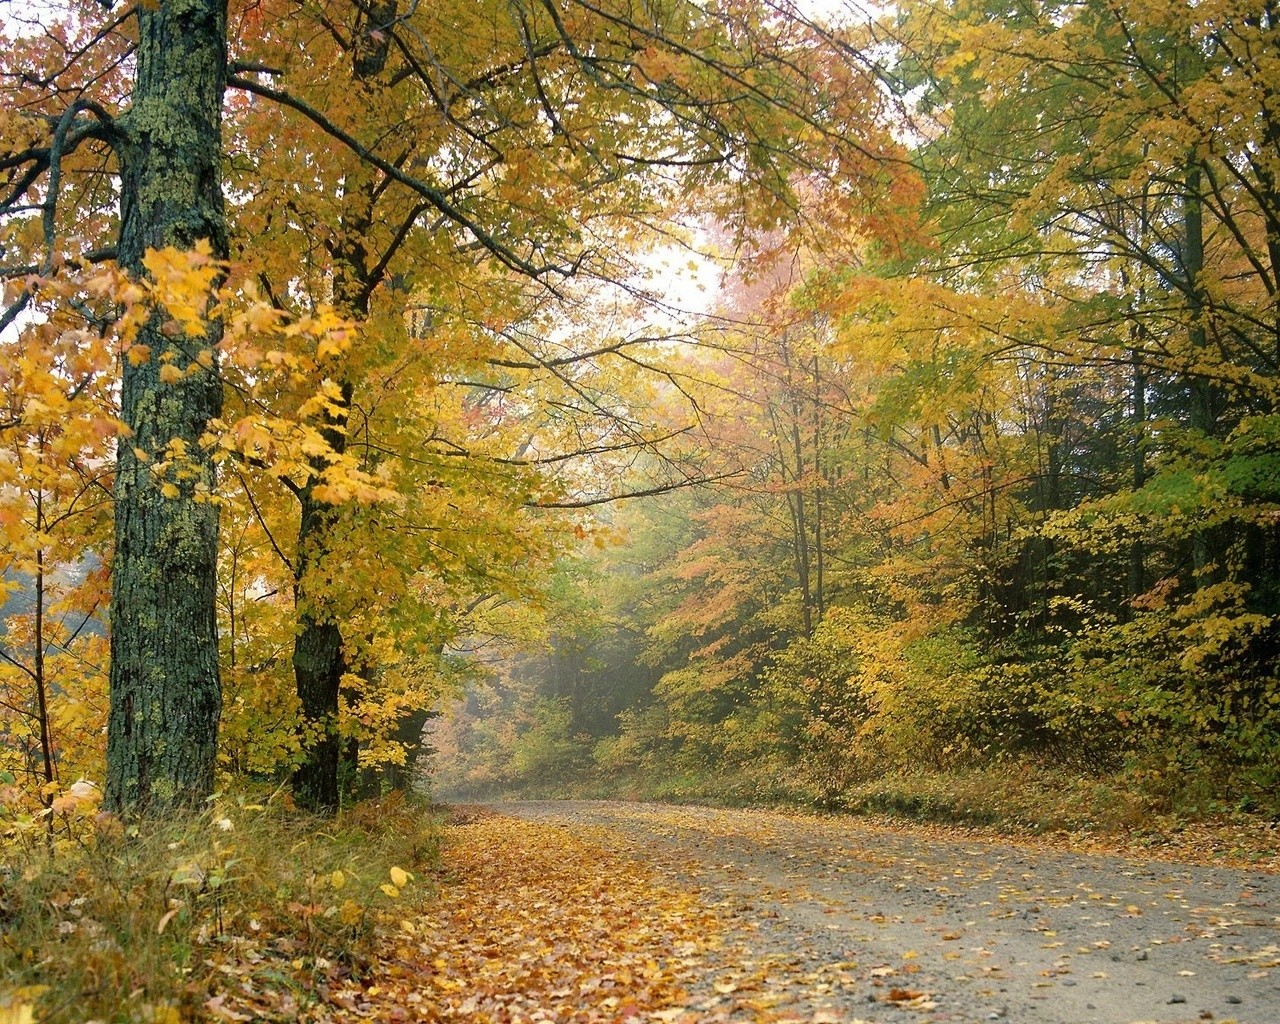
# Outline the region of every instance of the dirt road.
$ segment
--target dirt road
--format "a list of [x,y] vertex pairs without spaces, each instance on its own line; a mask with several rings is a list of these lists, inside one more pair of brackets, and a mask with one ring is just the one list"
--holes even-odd
[[499,813],[560,825],[650,866],[673,886],[691,887],[726,920],[730,935],[718,968],[699,980],[695,1003],[704,1020],[790,1019],[817,1022],[1036,1022],[1040,1024],[1121,1024],[1210,1020],[1280,1024],[1280,877],[1265,873],[1118,859],[959,838],[928,829],[886,829],[852,820],[716,809],[593,802],[526,802],[495,805]]

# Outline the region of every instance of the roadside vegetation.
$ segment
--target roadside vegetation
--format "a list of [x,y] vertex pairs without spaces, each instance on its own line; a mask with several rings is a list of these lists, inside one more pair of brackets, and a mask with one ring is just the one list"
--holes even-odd
[[219,796],[204,811],[130,825],[98,810],[98,793],[83,785],[77,793],[59,796],[49,814],[17,824],[9,817],[0,878],[0,974],[5,980],[0,1022],[142,1021],[161,1024],[197,1019],[230,1021],[307,1019],[329,988],[381,971],[374,957],[375,945],[433,894],[439,843],[439,825],[421,804],[401,797],[358,804],[331,820],[288,808],[281,794],[256,798]]

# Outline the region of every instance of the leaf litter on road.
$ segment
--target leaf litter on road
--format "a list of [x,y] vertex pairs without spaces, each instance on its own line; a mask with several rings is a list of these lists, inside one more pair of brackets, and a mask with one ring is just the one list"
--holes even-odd
[[[323,991],[326,1005],[311,1016],[313,1020],[464,1021],[486,1024],[549,1021],[689,1024],[840,1021],[844,1024],[872,1024],[840,1011],[833,998],[857,985],[855,961],[814,964],[791,952],[764,953],[741,943],[744,907],[733,908],[687,886],[672,883],[669,873],[606,843],[602,830],[589,826],[571,829],[482,813],[446,830],[440,890],[425,908],[387,928],[372,970]],[[926,1009],[932,1006],[927,992],[887,986],[880,997],[887,1007]]]
[[[1121,865],[1109,875],[1072,874],[1091,865],[1059,859],[1055,865],[1009,847],[923,844],[827,822],[797,822],[782,815],[609,804],[567,815],[562,805],[530,820],[481,811],[447,829],[438,892],[422,907],[386,917],[376,958],[353,971],[328,971],[297,1015],[305,1021],[473,1021],[484,1024],[548,1021],[713,1024],[837,1021],[868,1024],[1012,1018],[1051,1004],[1060,1016],[1034,1018],[1078,1023],[1098,994],[1143,977],[1190,986],[1150,996],[1160,1006],[1204,991],[1204,972],[1219,962],[1254,969],[1238,988],[1256,1012],[1276,956],[1274,943],[1247,941],[1271,905],[1246,887],[1236,903],[1190,904],[1187,877]],[[1216,987],[1213,1018],[1224,1023],[1234,1002]],[[1131,1022],[1144,1016],[1135,1003],[1129,1016],[1118,1005],[1098,1020]],[[230,1021],[251,1008],[227,1002],[218,1016]],[[1196,932],[1177,930],[1184,918],[1196,922]],[[1256,1014],[1244,1013],[1245,1024],[1263,1024]]]
[[722,938],[718,920],[691,894],[661,886],[645,868],[559,828],[497,816],[483,816],[449,829],[443,853],[447,875],[436,897],[419,916],[405,918],[384,940],[376,983],[350,984],[329,994],[337,1019],[464,1020],[473,1022],[679,1020],[686,1010],[687,982],[698,974]]

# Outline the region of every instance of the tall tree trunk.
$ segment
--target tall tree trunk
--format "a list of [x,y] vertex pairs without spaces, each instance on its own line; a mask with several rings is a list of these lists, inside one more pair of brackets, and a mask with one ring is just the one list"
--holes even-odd
[[824,506],[824,493],[827,482],[822,457],[822,399],[819,355],[815,353],[813,363],[814,420],[813,431],[814,507],[814,599],[819,624],[825,617],[826,607],[825,577]]
[[[780,422],[776,409],[771,406],[770,413],[773,420],[784,480],[790,474],[792,486],[785,492],[793,531],[792,543],[794,563],[800,590],[803,636],[812,637],[815,627],[814,602],[808,516],[804,479],[805,471],[804,443],[801,434],[801,410],[797,393],[799,385],[792,364],[788,340],[784,332],[780,340],[780,355],[785,372],[786,412],[788,422],[785,426]],[[788,444],[793,465],[791,471],[787,470]]]
[[[1143,362],[1142,346],[1140,344],[1131,351],[1132,371],[1132,418],[1133,428],[1131,466],[1132,477],[1131,486],[1135,492],[1141,490],[1146,481],[1146,466],[1145,462],[1147,425],[1146,394],[1147,383]],[[1145,545],[1140,537],[1132,541],[1129,552],[1128,575],[1128,596],[1135,599],[1146,591]],[[1142,336],[1139,327],[1136,335],[1141,342]]]
[[[120,444],[114,490],[115,514],[106,805],[118,810],[158,813],[177,805],[199,805],[212,791],[221,700],[215,606],[218,506],[201,499],[200,490],[213,485],[214,469],[199,443],[209,421],[221,413],[222,389],[216,368],[196,368],[177,383],[161,383],[159,371],[166,357],[187,370],[200,349],[214,350],[221,333],[216,321],[202,339],[170,337],[159,309],[140,333],[138,342],[150,348],[150,358],[137,365],[124,361],[121,389],[122,418],[131,434]],[[220,182],[221,110],[227,70],[226,0],[166,0],[137,7],[137,70],[130,111],[120,119],[125,139],[117,145],[121,185],[120,265],[140,275],[146,250],[171,246],[187,250],[204,238],[217,258],[227,256],[226,226]],[[175,440],[183,443],[187,465],[175,497],[165,497],[151,467]]]
[[[338,730],[342,679],[349,669],[342,632],[331,596],[319,580],[343,509],[316,500],[312,483],[299,493],[301,509],[295,569],[295,590],[299,621],[293,656],[295,682],[310,743],[292,779],[295,797],[302,806],[321,812],[335,812],[341,800],[340,779],[343,757],[355,762],[355,744],[343,744]],[[372,287],[366,246],[373,219],[377,193],[372,170],[362,166],[352,172],[345,184],[346,209],[330,250],[334,264],[334,303],[340,315],[359,321],[368,320]],[[384,71],[390,44],[385,29],[395,18],[396,0],[380,0],[369,7],[352,50],[353,76],[357,89],[376,88],[376,78]],[[353,396],[353,383],[346,375],[341,382],[343,413],[327,417],[321,431],[333,452],[343,454],[347,441],[347,418]],[[313,470],[320,471],[325,462],[313,459]],[[354,778],[356,764],[348,765]]]
[[[292,780],[295,796],[301,805],[316,812],[334,812],[342,800],[339,781],[344,758],[354,763],[356,745],[341,743],[339,717],[342,680],[350,668],[333,594],[327,590],[338,582],[323,572],[344,508],[315,499],[314,478],[298,494],[301,509],[295,566],[295,594],[298,611],[298,627],[293,656],[296,685],[306,728],[314,736]],[[346,213],[342,216],[336,241],[331,250],[334,263],[334,304],[340,314],[359,323],[368,319],[371,285],[365,241],[371,228],[376,200],[372,173],[362,166],[346,180]],[[346,453],[349,415],[355,387],[344,366],[341,378],[341,412],[327,413],[320,431],[331,450],[338,455]],[[312,470],[318,475],[328,464],[321,457],[312,459]],[[347,765],[354,777],[355,763]]]
[[[1202,182],[1203,173],[1199,164],[1193,162],[1187,167],[1183,200],[1183,234],[1182,269],[1184,273],[1189,317],[1188,329],[1190,352],[1193,359],[1199,358],[1207,345],[1207,333],[1204,321],[1205,305],[1203,299],[1204,240]],[[1201,526],[1192,535],[1192,553],[1197,585],[1204,586],[1221,579],[1225,554],[1224,531],[1221,527]],[[1220,398],[1219,388],[1209,379],[1198,374],[1192,376],[1190,421],[1193,428],[1205,437],[1215,437],[1218,432],[1217,415]]]
[[[1280,99],[1275,90],[1271,90],[1264,111],[1265,143],[1250,161],[1258,178],[1260,203],[1266,228],[1269,279],[1267,283],[1273,297],[1271,320],[1271,343],[1269,347],[1273,375],[1280,371],[1280,301],[1275,300],[1280,297],[1280,186],[1273,156],[1280,151]],[[1280,589],[1280,524],[1263,517],[1249,528],[1244,566],[1249,582],[1255,587],[1275,596]],[[1267,0],[1252,19],[1245,19],[1252,26],[1265,29],[1265,55],[1272,60],[1280,58],[1280,4]],[[1273,403],[1268,411],[1273,415],[1280,411],[1280,403]]]
[[298,547],[295,563],[298,624],[292,660],[296,687],[308,736],[303,760],[294,773],[292,783],[295,797],[302,806],[314,811],[336,811],[340,801],[339,780],[341,749],[338,721],[340,686],[346,667],[342,632],[330,609],[328,597],[314,581],[328,550],[327,541],[341,512],[337,506],[316,501],[309,486],[300,494],[301,512]]
[[[45,664],[45,612],[46,584],[45,547],[39,546],[36,552],[33,670],[33,675],[36,691],[43,778],[46,785],[52,783],[56,776],[50,728],[48,702],[48,683]],[[43,505],[44,490],[40,489],[36,494],[36,527],[42,534],[46,530]],[[45,437],[42,431],[39,439],[43,454]]]

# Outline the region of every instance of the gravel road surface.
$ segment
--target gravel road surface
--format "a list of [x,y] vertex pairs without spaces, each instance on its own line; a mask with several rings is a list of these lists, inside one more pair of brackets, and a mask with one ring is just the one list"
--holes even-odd
[[1272,874],[1116,858],[1007,844],[934,828],[885,828],[853,819],[617,802],[559,801],[494,804],[496,812],[565,826],[648,865],[668,883],[696,889],[704,902],[715,906],[729,929],[721,967],[700,978],[692,1004],[706,1021],[805,1020],[812,1022],[1035,1022],[1039,1024],[1182,1024],[1197,1021],[1280,1024],[1280,878]]

